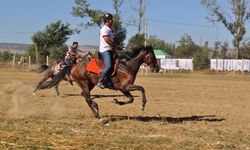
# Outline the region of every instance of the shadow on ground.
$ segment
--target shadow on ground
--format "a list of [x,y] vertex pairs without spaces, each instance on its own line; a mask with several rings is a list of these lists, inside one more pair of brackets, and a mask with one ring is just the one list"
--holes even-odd
[[[91,95],[92,100],[93,99],[104,98],[113,98],[124,97],[126,96],[119,94],[121,95]],[[83,96],[80,94],[63,94],[63,96],[71,97],[72,95],[72,97],[77,96]],[[139,97],[137,96],[132,96],[135,97]]]
[[122,116],[116,115],[118,116],[103,116],[110,119],[108,120],[113,122],[117,121],[128,120],[133,120],[145,122],[157,121],[158,122],[163,122],[176,124],[186,122],[195,122],[199,121],[212,122],[220,122],[226,120],[223,118],[218,118],[214,115],[209,115],[199,116],[193,115],[195,116],[179,117],[169,117],[145,116],[132,116],[134,117],[126,116]]

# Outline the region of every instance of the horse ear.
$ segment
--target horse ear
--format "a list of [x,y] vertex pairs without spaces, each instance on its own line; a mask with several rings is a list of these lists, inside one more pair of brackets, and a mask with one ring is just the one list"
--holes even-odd
[[144,45],[140,45],[139,48],[140,49],[144,49],[145,48]]
[[153,49],[152,45],[147,45],[145,48],[148,50],[153,50]]

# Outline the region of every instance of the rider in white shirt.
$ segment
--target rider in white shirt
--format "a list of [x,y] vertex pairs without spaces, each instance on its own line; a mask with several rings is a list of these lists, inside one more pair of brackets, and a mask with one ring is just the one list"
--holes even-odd
[[114,54],[114,48],[122,49],[120,48],[122,47],[114,45],[113,41],[115,36],[115,32],[112,26],[113,24],[113,15],[109,13],[105,13],[103,17],[104,24],[100,31],[100,41],[99,52],[100,52],[105,65],[104,69],[103,69],[101,74],[99,78],[97,86],[101,88],[105,88],[105,84],[104,83],[107,77],[107,76],[111,74],[110,71],[111,71],[114,64],[113,56]]

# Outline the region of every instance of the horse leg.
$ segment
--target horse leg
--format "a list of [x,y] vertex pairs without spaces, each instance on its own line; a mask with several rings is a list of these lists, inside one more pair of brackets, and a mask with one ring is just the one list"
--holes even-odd
[[79,81],[76,80],[76,83],[81,87],[82,91],[82,96],[86,98],[85,99],[88,105],[92,111],[94,115],[96,118],[100,118],[99,115],[99,111],[98,104],[94,101],[91,99],[90,92],[93,88],[94,86],[93,84]]
[[93,101],[90,97],[90,95],[88,91],[83,91],[82,94],[82,96],[84,96],[88,105],[92,111],[95,117],[96,118],[100,118],[99,115],[99,109],[97,103]]
[[129,91],[121,91],[125,96],[129,98],[129,100],[124,102],[119,101],[116,99],[114,99],[114,103],[118,104],[119,105],[124,105],[132,103],[134,100],[134,98]]
[[133,85],[129,85],[126,87],[126,91],[140,91],[142,94],[142,106],[141,110],[143,111],[145,108],[146,102],[147,102],[145,93],[145,89],[141,86]]
[[73,81],[71,77],[70,78],[70,74],[67,73],[65,77],[65,81],[68,81],[73,87]]
[[58,90],[59,84],[58,84],[53,88],[55,88],[57,96],[60,96],[59,89]]
[[33,90],[33,95],[35,95],[37,90],[38,90],[41,85],[50,77],[46,76],[37,84],[37,85],[34,91]]

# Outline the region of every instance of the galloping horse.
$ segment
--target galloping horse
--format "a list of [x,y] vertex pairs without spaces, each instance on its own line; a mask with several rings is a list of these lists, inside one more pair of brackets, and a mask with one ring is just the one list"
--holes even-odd
[[[152,46],[148,46],[142,47],[138,48],[136,57],[132,58],[126,62],[120,62],[116,73],[111,79],[113,86],[113,90],[119,90],[130,100],[123,102],[116,100],[115,103],[119,105],[123,105],[131,103],[135,100],[129,91],[135,91],[137,90],[141,92],[142,96],[142,112],[144,109],[147,101],[144,88],[142,86],[134,85],[134,82],[136,78],[137,73],[140,67],[143,63],[147,64],[151,69],[151,71],[159,72],[159,66],[156,59]],[[58,84],[64,77],[69,70],[71,75],[75,82],[79,85],[82,90],[82,96],[85,97],[87,103],[96,118],[99,118],[99,109],[97,103],[91,99],[90,92],[95,86],[97,83],[99,78],[98,74],[87,71],[85,67],[89,64],[88,60],[79,63],[73,66],[73,68],[67,66],[55,77],[50,81],[47,82],[40,87],[42,89],[46,88],[50,88]]]
[[[35,95],[37,90],[41,89],[43,88],[40,88],[43,84],[44,83],[50,78],[52,79],[60,72],[61,68],[60,62],[61,64],[63,60],[59,59],[54,61],[53,62],[50,66],[44,65],[40,66],[38,69],[34,70],[35,72],[40,73],[44,72],[44,76],[43,77],[38,83],[36,87],[33,92],[33,95]],[[67,75],[65,75],[64,80],[69,82],[72,86],[73,85],[72,80],[69,74]],[[59,87],[59,81],[54,87],[56,91],[58,97],[60,95],[58,87]],[[91,56],[92,54],[90,53],[88,53],[83,56],[83,59],[90,55]],[[77,62],[79,61],[77,60],[76,60]]]
[[[37,70],[34,70],[39,73],[40,73],[44,72],[44,76],[43,77],[38,83],[36,87],[33,92],[33,95],[35,95],[37,90],[40,89],[40,85],[41,87],[43,83],[50,78],[53,79],[60,71],[60,64],[59,64],[61,60],[55,60],[50,66],[44,65],[40,66]],[[60,94],[58,89],[59,83],[58,84],[54,86],[58,97]],[[71,86],[72,84],[72,82],[71,82],[69,77],[67,76],[65,76],[65,80],[70,82]]]

